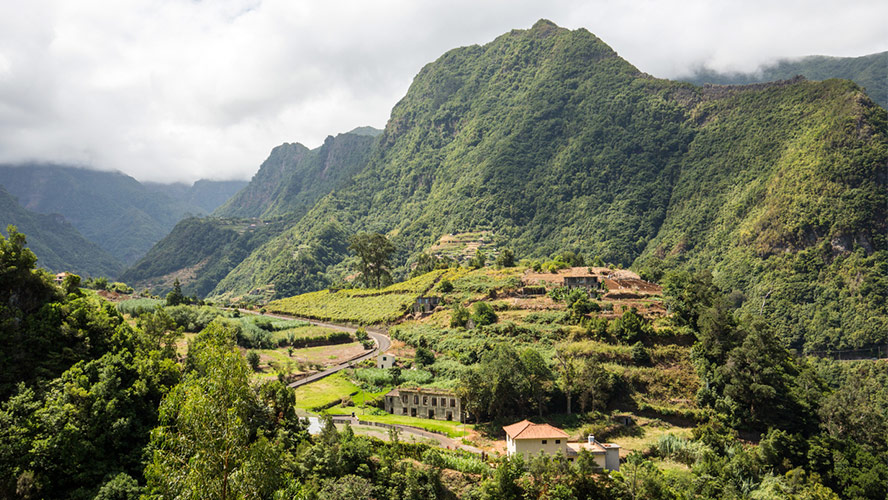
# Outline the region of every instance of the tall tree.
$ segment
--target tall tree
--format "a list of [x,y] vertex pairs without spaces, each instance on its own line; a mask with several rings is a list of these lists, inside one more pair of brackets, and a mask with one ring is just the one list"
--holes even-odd
[[360,233],[351,237],[349,249],[359,257],[359,271],[366,287],[380,288],[383,283],[391,279],[389,268],[390,266],[389,260],[395,249],[394,245],[383,235],[378,233]]

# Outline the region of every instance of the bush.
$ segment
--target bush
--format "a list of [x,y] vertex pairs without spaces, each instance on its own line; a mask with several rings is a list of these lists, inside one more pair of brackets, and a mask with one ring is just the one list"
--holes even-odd
[[246,358],[251,368],[254,372],[259,370],[260,357],[259,354],[254,351],[249,351],[246,356]]
[[473,311],[471,318],[476,326],[483,326],[492,324],[496,322],[498,318],[492,306],[485,302],[476,302],[473,306]]
[[451,320],[450,324],[451,328],[465,327],[470,317],[469,311],[460,304],[456,304],[453,309],[451,313]]
[[435,357],[433,352],[423,347],[417,347],[415,353],[415,363],[420,366],[429,366],[435,362]]
[[631,349],[631,354],[633,362],[637,365],[646,366],[651,364],[651,357],[649,352],[647,348],[639,341],[634,344]]
[[454,288],[453,284],[450,280],[446,279],[442,279],[440,283],[439,282],[438,290],[443,293],[447,293],[452,292]]

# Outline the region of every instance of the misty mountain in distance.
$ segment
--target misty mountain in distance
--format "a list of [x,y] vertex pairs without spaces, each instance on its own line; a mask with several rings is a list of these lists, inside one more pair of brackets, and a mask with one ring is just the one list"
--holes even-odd
[[83,237],[63,216],[56,214],[45,215],[33,212],[21,206],[15,198],[0,185],[0,218],[3,222],[0,232],[7,237],[7,225],[15,225],[18,231],[26,235],[28,247],[38,256],[37,265],[53,272],[69,271],[86,277],[115,276],[123,269],[123,264],[92,242]]
[[125,264],[130,264],[143,255],[153,244],[164,236],[186,215],[203,213],[201,208],[150,189],[133,178],[119,172],[98,171],[59,165],[32,164],[18,166],[0,165],[0,184],[11,194],[17,197],[22,206],[31,211],[43,214],[60,214],[85,237]]
[[164,194],[175,200],[186,203],[198,208],[207,214],[211,213],[224,203],[236,193],[247,185],[249,181],[237,180],[220,181],[201,179],[190,185],[183,183],[176,183],[168,184],[153,182],[142,182],[149,189]]
[[799,74],[810,80],[820,81],[832,78],[839,78],[851,80],[864,88],[871,99],[884,108],[888,108],[888,51],[864,56],[852,57],[810,56],[799,59],[782,59],[773,64],[767,65],[757,72],[747,73],[721,73],[703,68],[691,75],[677,78],[700,86],[707,83],[724,85],[747,84],[790,79]]

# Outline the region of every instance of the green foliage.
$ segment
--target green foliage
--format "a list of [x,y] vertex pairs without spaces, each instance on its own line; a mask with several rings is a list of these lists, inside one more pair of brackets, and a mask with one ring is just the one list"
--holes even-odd
[[175,306],[183,304],[188,304],[189,300],[183,295],[180,284],[178,278],[174,280],[173,290],[168,293],[166,297],[166,306]]
[[275,382],[264,385],[257,391],[250,387],[248,367],[241,355],[232,348],[233,331],[226,329],[222,323],[216,322],[202,332],[189,347],[188,363],[189,369],[183,381],[165,396],[159,407],[159,425],[151,434],[151,460],[145,470],[148,493],[163,496],[192,495],[219,498],[236,498],[244,496],[269,497],[284,485],[283,457],[279,454],[282,446],[292,446],[302,438],[302,427],[295,415],[291,393]]
[[470,312],[464,307],[460,303],[455,304],[451,313],[450,327],[453,328],[466,327],[467,323],[470,318]]
[[[392,381],[393,375],[390,370],[375,368],[363,368],[354,370],[354,378],[370,387],[377,388],[384,388],[393,385]],[[400,371],[398,377],[399,383],[415,385],[425,385],[430,383],[433,379],[432,373],[426,370],[418,369]]]
[[382,285],[391,281],[391,276],[389,270],[389,258],[395,250],[394,246],[384,235],[377,233],[359,233],[349,239],[349,249],[356,254],[359,260],[358,270],[366,287],[380,289]]
[[476,326],[483,326],[492,324],[497,322],[497,316],[492,306],[486,302],[476,302],[472,308],[471,318]]
[[496,260],[496,266],[500,268],[507,267],[513,267],[516,265],[514,253],[509,248],[505,248],[497,255]]
[[435,356],[433,352],[428,349],[421,346],[416,348],[414,360],[417,365],[421,367],[426,367],[433,364],[435,360]]
[[251,368],[254,372],[258,371],[260,362],[260,358],[259,354],[255,351],[250,350],[246,356],[247,361]]

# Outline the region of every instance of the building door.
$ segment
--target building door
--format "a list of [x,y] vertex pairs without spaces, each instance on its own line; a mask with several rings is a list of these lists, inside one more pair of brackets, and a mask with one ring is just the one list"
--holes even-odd
[[411,415],[412,417],[416,417],[416,408],[411,408]]
[[428,410],[428,417],[429,419],[433,419],[435,418],[435,414],[434,410],[430,410],[432,409]]
[[446,415],[446,419],[449,421],[453,420],[452,417],[452,413],[451,411],[447,411]]

